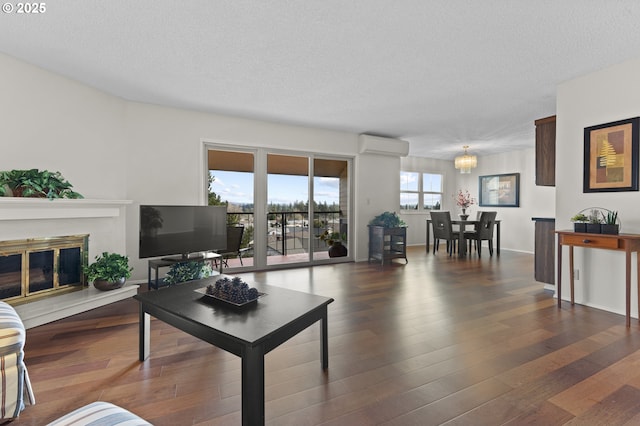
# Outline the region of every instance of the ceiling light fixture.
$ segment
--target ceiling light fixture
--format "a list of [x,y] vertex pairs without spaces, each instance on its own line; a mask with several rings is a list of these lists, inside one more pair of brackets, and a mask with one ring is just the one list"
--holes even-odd
[[477,167],[477,157],[474,155],[469,155],[467,150],[470,146],[463,146],[464,151],[464,155],[456,157],[454,162],[455,168],[460,170],[462,174],[467,174],[471,172],[471,168]]

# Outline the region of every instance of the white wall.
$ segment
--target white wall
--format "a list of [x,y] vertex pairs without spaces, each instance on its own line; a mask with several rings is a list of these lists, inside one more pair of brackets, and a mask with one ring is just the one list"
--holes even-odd
[[[556,229],[571,229],[572,225],[569,219],[580,210],[590,207],[601,207],[618,211],[624,233],[640,233],[640,218],[638,211],[640,192],[583,193],[583,132],[586,127],[640,116],[640,60],[634,60],[579,78],[564,83],[559,85],[557,95],[556,192]],[[624,253],[604,250],[575,249],[575,267],[580,270],[580,280],[576,282],[576,302],[624,314],[624,279]],[[569,295],[567,262],[563,269],[563,295]],[[636,285],[632,285],[632,316],[637,317]],[[632,282],[636,282],[636,270],[633,266]]]
[[[468,188],[478,200],[479,189],[478,176],[520,172],[520,207],[481,207],[476,205],[472,208],[472,212],[479,210],[494,210],[498,212],[497,218],[501,220],[501,248],[534,253],[535,225],[531,217],[555,217],[555,187],[535,186],[535,149],[528,149],[481,157],[478,160],[478,168],[473,171],[471,175],[460,175],[460,188]],[[465,181],[466,185],[461,184]]]
[[[401,158],[401,168],[403,171],[424,172],[441,173],[444,177],[444,193],[442,203],[442,210],[448,210],[456,214],[454,201],[452,195],[456,192],[457,184],[457,175],[459,172],[455,170],[452,161],[410,156]],[[400,213],[402,219],[407,223],[408,227],[407,239],[409,245],[416,245],[425,244],[426,238],[426,221],[429,216],[427,212],[419,212],[406,211]],[[399,195],[395,207],[390,211],[398,211],[399,201]]]
[[400,169],[400,157],[371,154],[361,154],[356,161],[356,180],[355,191],[357,243],[357,261],[368,261],[368,223],[377,215],[386,211],[398,211],[399,207]]
[[[397,194],[399,186],[399,157],[367,154],[357,155],[357,134],[284,125],[135,103],[128,103],[127,108],[127,140],[131,141],[127,154],[128,179],[127,198],[134,200],[134,205],[127,213],[130,230],[127,240],[127,252],[137,254],[138,205],[146,203],[200,203],[203,197],[203,174],[202,147],[204,141],[230,145],[311,152],[355,157],[355,217],[353,221],[356,230],[354,259],[366,261],[368,236],[366,225],[382,208],[393,209],[389,201],[396,205],[397,196],[388,194]],[[144,261],[138,261],[136,265],[138,270],[144,269]]]
[[[533,182],[534,158],[533,149],[479,158],[479,167],[469,175],[461,175],[447,162],[430,159],[402,159],[398,157],[358,153],[358,138],[355,134],[271,123],[162,107],[126,101],[0,54],[0,67],[3,73],[0,85],[3,95],[0,99],[2,154],[0,158],[0,170],[32,167],[59,171],[88,199],[131,199],[134,204],[126,206],[126,252],[134,261],[134,279],[146,278],[145,261],[137,261],[138,208],[140,203],[199,203],[204,199],[203,148],[204,141],[237,145],[335,154],[354,158],[355,215],[352,226],[355,231],[354,259],[366,260],[368,249],[367,223],[381,211],[398,211],[400,163],[441,170],[449,177],[446,190],[452,197],[458,188],[468,189],[477,197],[478,175],[521,171],[521,209],[498,208],[503,224],[502,248],[533,252],[533,216],[553,216],[553,189],[535,186]],[[409,244],[424,243],[425,217],[402,215],[411,228]],[[445,203],[453,201],[445,196]]]
[[37,168],[58,171],[74,185],[74,189],[89,198],[124,199],[126,192],[126,143],[123,126],[124,101],[70,80],[0,54],[0,94],[0,121],[0,170]]
[[[477,202],[479,195],[479,176],[520,172],[520,207],[481,207],[474,203],[466,212],[474,215],[479,210],[494,210],[498,212],[497,218],[501,220],[501,248],[532,253],[534,249],[534,224],[531,217],[555,217],[555,189],[551,187],[535,186],[535,149],[528,149],[481,157],[478,158],[478,167],[469,174],[462,174],[454,168],[452,161],[414,158],[410,157],[402,159],[402,170],[427,171],[442,172],[445,176],[445,190],[443,202],[443,210],[450,210],[453,216],[461,213],[460,209],[455,203],[454,197],[459,190],[468,190]],[[424,244],[425,238],[426,214],[417,214],[409,212],[402,215],[403,219],[418,232],[410,232],[409,244]]]
[[[60,172],[73,185],[75,190],[89,199],[123,200],[126,193],[126,145],[123,126],[125,101],[0,54],[0,123],[0,170],[37,168]],[[89,254],[91,260],[102,251],[123,251],[126,225],[121,214],[108,218],[78,218],[70,220],[56,219],[38,220],[10,220],[0,221],[0,236],[4,240],[48,237],[90,233]],[[11,207],[2,203],[3,210]]]
[[[341,155],[354,158],[355,216],[351,221],[356,232],[354,257],[359,260],[366,260],[368,239],[366,223],[383,210],[394,210],[397,205],[399,182],[399,157],[377,155],[358,155],[358,134],[278,124],[155,106],[126,101],[1,54],[0,113],[3,124],[0,128],[0,170],[36,168],[60,171],[84,197],[95,199],[129,199],[134,203],[126,206],[126,224],[108,235],[119,235],[126,231],[126,250],[135,268],[132,279],[146,279],[146,261],[138,259],[138,213],[140,203],[171,203],[198,204],[204,200],[204,172],[203,145],[205,141],[229,144]],[[121,252],[122,241],[116,246],[109,248],[98,242],[95,247]],[[90,243],[91,256],[95,254]]]

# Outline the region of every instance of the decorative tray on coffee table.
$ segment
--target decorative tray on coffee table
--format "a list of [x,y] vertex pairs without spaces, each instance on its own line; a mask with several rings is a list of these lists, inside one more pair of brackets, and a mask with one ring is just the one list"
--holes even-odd
[[239,308],[255,304],[260,296],[264,295],[264,293],[260,293],[256,288],[252,287],[246,282],[239,277],[234,277],[223,275],[214,282],[203,288],[197,289],[196,291],[203,294],[205,299],[218,301],[230,307]]
[[197,292],[203,294],[203,298],[228,305],[235,308],[240,308],[249,306],[257,303],[258,299],[267,294],[258,292],[258,297],[254,299],[247,301],[243,303],[236,303],[226,299],[212,295],[207,293],[207,288],[203,287],[195,290],[193,290]]

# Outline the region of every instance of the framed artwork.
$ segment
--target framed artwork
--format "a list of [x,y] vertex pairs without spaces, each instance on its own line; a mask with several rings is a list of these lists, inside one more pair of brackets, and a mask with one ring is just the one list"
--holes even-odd
[[638,191],[638,163],[639,129],[640,117],[628,119],[584,128],[584,157],[583,192]]
[[511,173],[509,174],[488,175],[479,177],[479,206],[494,207],[519,207],[519,185],[520,173]]

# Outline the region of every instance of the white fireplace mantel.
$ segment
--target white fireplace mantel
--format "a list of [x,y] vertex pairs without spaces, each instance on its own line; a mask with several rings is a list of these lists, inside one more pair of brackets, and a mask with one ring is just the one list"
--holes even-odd
[[89,255],[92,260],[96,255],[105,251],[120,253],[124,253],[126,249],[126,214],[133,202],[128,200],[68,199],[47,199],[12,197],[0,197],[0,234],[5,241],[33,238],[44,238],[69,235],[90,234]]
[[[5,240],[50,237],[55,236],[89,234],[89,258],[93,259],[96,254],[106,251],[120,253],[125,253],[126,208],[133,203],[129,200],[65,199],[52,199],[9,197],[0,197],[0,234]],[[101,292],[92,287],[70,293],[31,302],[16,307],[27,328],[33,327],[126,298],[132,297],[137,291],[138,285],[126,285],[120,289],[105,292]]]
[[129,204],[133,204],[131,200],[108,200],[86,199],[53,199],[10,197],[0,197],[0,221],[23,220],[64,219],[117,217],[121,215],[121,208]]

